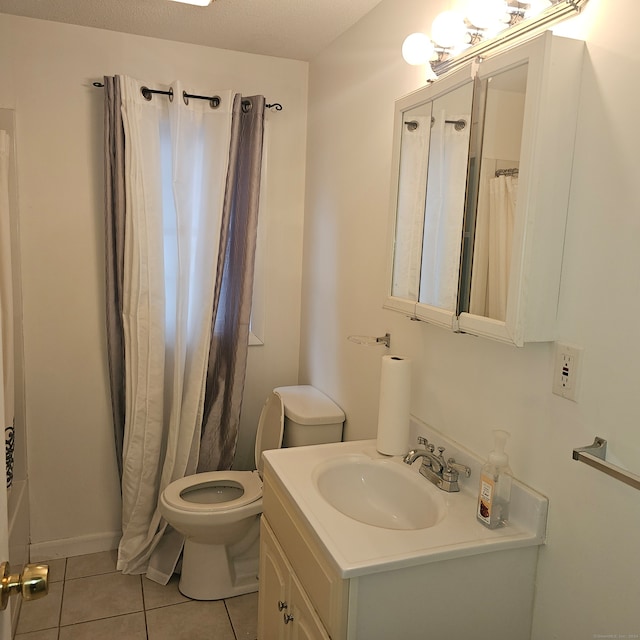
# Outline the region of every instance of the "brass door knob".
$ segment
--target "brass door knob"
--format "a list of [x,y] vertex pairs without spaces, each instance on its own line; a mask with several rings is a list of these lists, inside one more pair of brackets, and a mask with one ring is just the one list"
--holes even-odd
[[35,600],[48,594],[48,577],[49,567],[45,564],[26,564],[21,574],[10,574],[10,566],[8,562],[4,562],[0,564],[0,610],[4,610],[8,603],[9,596],[13,594],[20,593],[24,600]]

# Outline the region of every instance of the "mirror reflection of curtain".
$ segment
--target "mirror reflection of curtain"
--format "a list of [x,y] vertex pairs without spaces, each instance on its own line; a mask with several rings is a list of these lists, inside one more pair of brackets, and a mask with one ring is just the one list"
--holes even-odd
[[403,122],[401,139],[396,228],[393,271],[392,295],[412,300],[418,299],[425,200],[425,187],[427,179],[430,132],[430,116],[412,116],[408,119],[417,126]]
[[483,169],[480,181],[481,187],[478,202],[469,313],[502,321],[506,320],[506,313],[515,212],[517,200],[518,178],[514,176],[495,176],[495,163],[483,161]]
[[[464,201],[466,185],[470,114],[451,115],[441,111],[435,114],[431,134],[425,220],[422,242],[422,258],[419,302],[451,311],[456,309],[462,233]],[[463,119],[468,125],[458,132],[453,124],[444,121],[455,121]]]

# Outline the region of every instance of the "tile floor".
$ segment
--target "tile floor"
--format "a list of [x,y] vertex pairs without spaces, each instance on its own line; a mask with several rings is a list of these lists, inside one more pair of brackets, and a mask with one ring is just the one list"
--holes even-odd
[[189,600],[178,591],[176,575],[167,586],[159,585],[141,576],[123,575],[115,569],[116,551],[111,551],[50,561],[50,587],[48,596],[37,601],[23,602],[14,640],[178,640],[255,640],[257,623],[257,593],[230,598],[223,601],[203,602]]

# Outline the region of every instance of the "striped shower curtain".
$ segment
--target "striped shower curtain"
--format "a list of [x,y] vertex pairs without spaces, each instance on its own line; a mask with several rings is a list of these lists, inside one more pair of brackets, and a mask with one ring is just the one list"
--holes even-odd
[[118,568],[126,573],[143,573],[160,584],[169,581],[182,547],[182,538],[163,521],[158,509],[159,495],[170,482],[195,472],[230,468],[235,452],[248,344],[264,119],[264,98],[221,92],[219,107],[204,101],[176,99],[183,94],[178,82],[173,87],[175,101],[154,95],[150,100],[141,94],[141,83],[123,76],[105,78],[105,161],[107,269],[107,329],[116,446],[120,460],[123,507],[123,534],[119,548]]
[[[515,213],[518,189],[518,177],[502,175],[489,178],[481,175],[481,181],[487,188],[481,190],[478,204],[469,312],[478,315],[505,322],[507,305]],[[493,172],[492,168],[485,173]]]

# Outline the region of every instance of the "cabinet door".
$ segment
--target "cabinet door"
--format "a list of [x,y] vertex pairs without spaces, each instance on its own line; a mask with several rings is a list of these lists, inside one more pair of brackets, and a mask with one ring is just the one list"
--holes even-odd
[[584,42],[556,37],[547,33],[481,62],[477,76],[485,112],[478,122],[474,146],[479,155],[472,166],[470,181],[475,187],[475,211],[467,211],[466,236],[473,238],[472,250],[465,254],[467,281],[461,282],[458,330],[522,346],[525,342],[554,341],[571,174]]
[[290,597],[292,620],[289,621],[290,630],[289,640],[330,640],[329,636],[326,632],[312,605],[294,574],[291,577],[289,593]]
[[289,577],[289,570],[286,562],[269,528],[268,528],[262,520],[260,538],[259,592],[258,615],[258,640],[277,640],[284,639],[287,628],[284,624],[284,617],[289,611],[289,603],[287,599],[287,588]]
[[422,88],[398,100],[395,107],[392,182],[392,199],[390,205],[390,239],[388,267],[388,296],[383,306],[451,329],[457,305],[458,276],[462,236],[474,82],[471,64],[434,84]]

